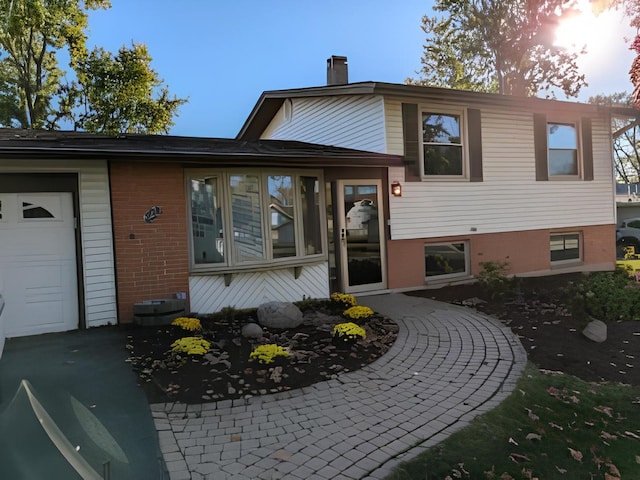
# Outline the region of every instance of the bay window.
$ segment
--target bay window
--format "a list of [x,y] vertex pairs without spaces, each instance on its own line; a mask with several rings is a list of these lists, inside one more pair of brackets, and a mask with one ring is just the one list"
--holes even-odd
[[265,265],[298,263],[303,260],[319,259],[324,253],[323,246],[322,193],[320,186],[322,182],[320,172],[279,171],[263,169],[242,170],[195,170],[187,171],[190,198],[192,267],[193,271],[220,270]]

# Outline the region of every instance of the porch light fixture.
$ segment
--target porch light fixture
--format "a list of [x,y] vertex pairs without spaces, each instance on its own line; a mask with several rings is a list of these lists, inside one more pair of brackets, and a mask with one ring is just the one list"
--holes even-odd
[[402,186],[398,181],[394,181],[391,185],[391,194],[396,197],[401,197],[402,195]]

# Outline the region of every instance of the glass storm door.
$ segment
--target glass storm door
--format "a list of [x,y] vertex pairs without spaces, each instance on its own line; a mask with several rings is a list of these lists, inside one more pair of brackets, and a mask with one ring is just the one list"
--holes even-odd
[[386,288],[386,270],[384,250],[384,228],[383,224],[381,182],[377,180],[345,180],[337,182],[337,210],[339,234],[340,265],[343,290],[349,293],[355,293],[382,289]]

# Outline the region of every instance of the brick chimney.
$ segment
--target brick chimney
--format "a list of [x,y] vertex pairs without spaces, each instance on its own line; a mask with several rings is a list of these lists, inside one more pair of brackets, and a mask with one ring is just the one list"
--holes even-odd
[[348,84],[348,66],[347,57],[334,55],[327,59],[327,85],[341,85]]

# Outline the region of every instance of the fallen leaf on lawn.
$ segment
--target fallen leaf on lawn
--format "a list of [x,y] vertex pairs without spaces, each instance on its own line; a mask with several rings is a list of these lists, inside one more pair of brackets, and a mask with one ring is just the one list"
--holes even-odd
[[515,462],[515,463],[519,463],[521,461],[530,461],[530,458],[524,455],[516,453],[511,453],[510,456],[511,460]]
[[567,470],[559,467],[557,466],[555,466],[556,470],[560,473],[563,474],[567,472]]
[[529,433],[526,437],[527,440],[536,440],[540,441],[542,439],[541,435],[533,433]]
[[573,449],[569,447],[568,449],[570,452],[573,459],[579,462],[581,462],[583,457],[583,455],[580,451],[576,450]]
[[500,477],[501,480],[516,480],[511,475],[505,472]]
[[528,415],[529,418],[533,421],[538,421],[539,419],[540,418],[529,409],[527,409]]
[[569,400],[573,403],[575,404],[579,403],[580,400],[574,395],[570,397],[569,396]]
[[555,422],[550,422],[549,425],[554,428],[561,430],[563,430],[563,427],[554,423]]
[[469,476],[469,472],[465,470],[464,465],[464,463],[459,463],[458,466],[462,473],[463,473],[468,476]]
[[620,477],[614,476],[611,475],[605,472],[604,479],[607,480],[620,480]]
[[525,469],[523,466],[523,468],[521,471],[521,472],[525,477],[526,479],[533,480],[539,480],[539,477],[536,476],[536,477],[533,476],[533,472],[531,470]]
[[636,463],[640,464],[640,456],[638,455],[635,456]]
[[585,421],[585,423],[584,421],[585,425],[593,427],[594,425],[595,427],[595,423],[591,421]]
[[609,473],[610,471],[611,475],[615,475],[616,477],[620,477],[621,475],[618,469],[615,465],[611,463],[607,463],[606,465],[609,469]]
[[634,433],[629,431],[625,431],[624,434],[625,435],[635,439],[640,440],[640,436],[639,436]]
[[594,410],[599,411],[597,412],[603,413],[610,417],[612,417],[612,409],[611,407],[603,406],[599,405],[599,406],[594,407]]
[[616,440],[617,438],[617,436],[604,431],[601,431],[600,437],[606,440]]
[[508,442],[517,446],[518,446],[518,444],[511,436],[508,441]]

